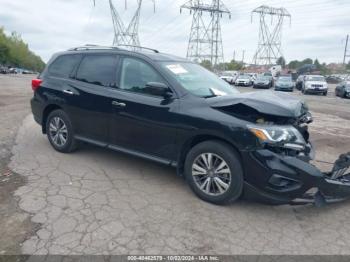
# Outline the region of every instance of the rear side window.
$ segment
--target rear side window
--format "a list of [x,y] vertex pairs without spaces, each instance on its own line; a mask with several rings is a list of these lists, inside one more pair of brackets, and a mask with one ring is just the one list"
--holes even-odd
[[116,75],[116,57],[109,55],[90,55],[84,57],[81,63],[76,76],[77,80],[97,85],[109,87],[115,87]]
[[65,55],[58,57],[49,67],[49,74],[53,76],[65,78],[69,78],[70,75],[79,62],[81,58],[81,55]]

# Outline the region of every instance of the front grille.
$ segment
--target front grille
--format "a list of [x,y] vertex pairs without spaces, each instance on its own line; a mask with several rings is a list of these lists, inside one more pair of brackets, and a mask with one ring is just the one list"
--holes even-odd
[[324,85],[316,84],[312,84],[311,86],[315,88],[322,88],[323,86]]

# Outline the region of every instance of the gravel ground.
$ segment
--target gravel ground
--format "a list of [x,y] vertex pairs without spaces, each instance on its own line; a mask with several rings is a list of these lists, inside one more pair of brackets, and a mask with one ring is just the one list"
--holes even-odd
[[19,187],[24,185],[26,180],[25,177],[19,175],[9,170],[8,165],[11,156],[11,152],[17,132],[22,123],[24,117],[30,113],[29,98],[32,93],[30,86],[30,76],[17,76],[13,75],[9,76],[0,75],[0,165],[0,241],[0,254],[20,254],[20,244],[27,238],[35,232],[35,225],[30,220],[28,213],[24,212],[18,208],[17,199],[13,196],[13,192]]
[[[232,206],[220,207],[203,202],[196,198],[186,185],[182,178],[177,177],[173,169],[121,154],[90,146],[85,146],[74,154],[59,154],[51,148],[45,136],[40,133],[40,128],[29,115],[28,102],[31,93],[27,77],[16,77],[0,76],[0,106],[1,114],[0,141],[6,148],[1,157],[2,174],[7,173],[8,164],[11,170],[10,175],[1,177],[14,177],[20,181],[16,184],[10,180],[5,181],[6,194],[1,194],[0,205],[2,223],[6,223],[15,227],[16,231],[8,233],[0,231],[2,235],[0,246],[3,252],[17,254],[113,254],[267,254],[350,254],[350,235],[349,231],[350,201],[318,209],[312,206],[291,207],[287,205],[275,207],[240,201]],[[311,134],[318,150],[317,159],[332,162],[343,152],[349,151],[350,145],[350,100],[336,99],[331,91],[328,97],[316,96],[302,96],[308,101],[316,121],[311,126]],[[314,162],[323,169],[328,170],[330,165]],[[239,88],[245,92],[253,89],[249,88]],[[12,147],[12,156],[9,164],[10,151]],[[13,147],[16,132],[16,143]]]

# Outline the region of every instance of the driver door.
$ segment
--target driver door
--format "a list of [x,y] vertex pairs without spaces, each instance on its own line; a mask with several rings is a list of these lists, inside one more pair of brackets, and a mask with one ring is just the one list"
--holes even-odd
[[176,150],[175,145],[177,129],[175,123],[175,118],[179,102],[175,97],[167,98],[156,96],[149,93],[146,87],[148,82],[155,82],[168,84],[155,68],[147,62],[137,58],[129,57],[124,57],[121,63],[119,88],[115,90],[112,104],[114,108],[113,111],[111,137],[111,141],[117,150],[124,149],[131,150],[135,153],[141,153],[153,156],[162,160],[176,160]]

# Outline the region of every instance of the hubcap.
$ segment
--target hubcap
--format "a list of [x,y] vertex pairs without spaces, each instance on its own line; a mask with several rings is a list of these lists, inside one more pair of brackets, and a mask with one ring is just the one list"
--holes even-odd
[[193,163],[192,168],[192,175],[197,186],[201,191],[207,194],[216,196],[224,194],[228,189],[231,183],[231,172],[229,167],[227,163],[219,156],[215,154],[211,153],[203,153],[197,157]]
[[50,137],[53,143],[57,146],[61,147],[65,145],[67,141],[68,133],[67,127],[66,126],[63,120],[59,117],[54,117],[50,120],[49,127],[49,131]]

